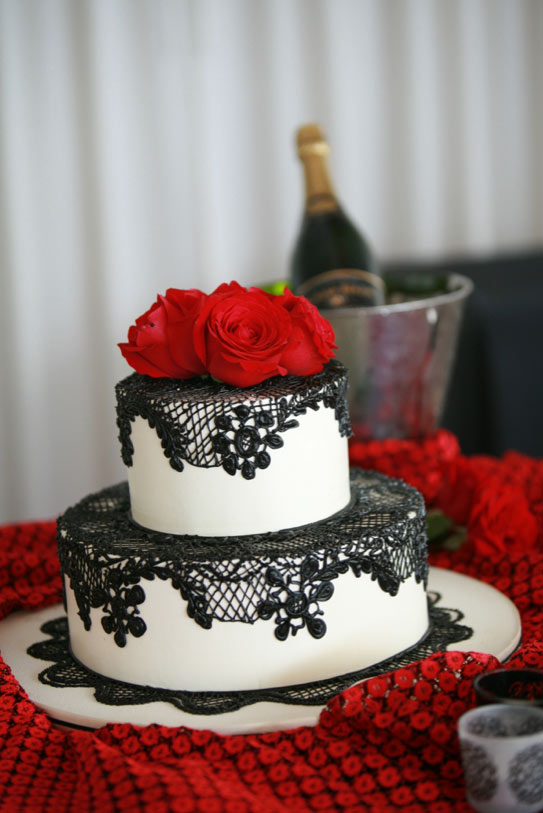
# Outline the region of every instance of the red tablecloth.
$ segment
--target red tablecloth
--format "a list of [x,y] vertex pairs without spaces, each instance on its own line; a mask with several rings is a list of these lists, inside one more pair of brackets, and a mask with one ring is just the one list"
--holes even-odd
[[[266,811],[452,811],[467,810],[456,730],[458,716],[474,704],[472,681],[475,674],[498,666],[496,659],[483,653],[439,653],[411,666],[361,683],[330,701],[317,726],[278,733],[225,737],[206,731],[152,726],[110,725],[96,731],[61,732],[30,702],[5,663],[0,661],[0,811],[177,811]],[[430,563],[465,573],[496,586],[514,601],[522,616],[523,644],[508,663],[543,668],[543,463],[512,452],[499,459],[461,456],[454,436],[444,432],[422,442],[400,441],[351,445],[352,463],[404,478],[423,492],[429,506],[438,506],[468,530],[468,540],[456,551],[432,550]],[[19,608],[33,609],[60,601],[61,591],[53,522],[38,522],[0,528],[0,619]]]

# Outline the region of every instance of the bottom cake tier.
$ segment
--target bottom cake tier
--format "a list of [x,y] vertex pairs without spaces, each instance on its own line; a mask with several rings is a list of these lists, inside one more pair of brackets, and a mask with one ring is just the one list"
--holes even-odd
[[131,519],[127,483],[123,483],[86,498],[59,518],[58,547],[65,584],[70,646],[74,657],[92,671],[119,681],[171,690],[204,691],[242,691],[307,683],[366,668],[414,646],[428,632],[427,555],[424,500],[415,489],[377,473],[352,469],[350,507],[323,522],[264,535],[217,538],[160,534],[137,526]]

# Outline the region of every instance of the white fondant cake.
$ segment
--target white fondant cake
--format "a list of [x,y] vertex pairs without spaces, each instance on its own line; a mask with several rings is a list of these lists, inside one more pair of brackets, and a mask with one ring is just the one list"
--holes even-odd
[[350,571],[337,582],[334,594],[323,608],[327,631],[322,639],[315,639],[306,631],[283,641],[275,638],[273,624],[261,619],[254,623],[214,623],[210,629],[202,628],[187,615],[186,606],[169,584],[157,580],[145,585],[145,606],[142,610],[147,628],[146,633],[138,638],[129,637],[126,647],[119,649],[111,635],[107,635],[101,627],[100,609],[90,611],[91,628],[87,631],[77,613],[77,605],[71,588],[67,590],[72,652],[79,661],[94,671],[124,682],[176,690],[203,691],[243,691],[303,684],[357,671],[384,660],[415,645],[423,638],[428,628],[428,608],[423,585],[412,576],[401,586],[397,595],[390,596],[367,574],[357,577]]
[[348,423],[345,369],[333,360],[319,374],[302,379],[291,376],[242,390],[213,382],[158,380],[134,374],[117,385],[117,411],[123,459],[129,470],[129,481],[87,498],[59,518],[59,554],[64,575],[71,650],[76,659],[95,672],[118,681],[172,691],[195,692],[247,692],[316,682],[358,671],[415,646],[429,631],[425,583],[427,572],[424,502],[420,494],[402,482],[348,467],[347,449]]

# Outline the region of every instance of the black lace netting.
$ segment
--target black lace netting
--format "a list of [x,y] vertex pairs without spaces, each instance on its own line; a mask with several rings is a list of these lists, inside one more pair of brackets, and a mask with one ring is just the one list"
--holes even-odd
[[232,476],[239,472],[247,480],[253,479],[259,469],[266,469],[271,463],[270,452],[284,445],[283,433],[298,426],[298,417],[322,406],[334,410],[340,434],[348,437],[351,433],[347,402],[347,376],[345,368],[333,358],[320,373],[303,378],[293,376],[275,377],[253,387],[242,389],[207,379],[196,378],[188,380],[156,379],[135,373],[117,384],[117,422],[123,462],[128,466],[132,466],[134,449],[131,438],[131,425],[136,416],[142,417],[158,434],[165,454],[174,470],[183,471],[185,461],[200,468],[221,467]]
[[235,691],[225,692],[168,690],[136,685],[114,680],[97,674],[87,669],[73,658],[70,651],[67,620],[65,616],[50,621],[41,626],[41,631],[51,637],[29,646],[28,653],[34,658],[55,662],[40,673],[39,678],[43,684],[59,688],[76,687],[93,687],[96,700],[103,704],[115,706],[138,705],[160,701],[167,702],[188,713],[202,715],[227,713],[258,702],[272,702],[307,706],[322,705],[350,686],[361,681],[410,664],[436,652],[446,650],[448,646],[470,638],[474,630],[461,624],[462,613],[458,610],[439,607],[440,596],[436,593],[428,593],[430,625],[428,634],[414,646],[375,665],[337,677],[298,685],[248,691]]
[[139,637],[146,632],[144,582],[156,579],[168,581],[186,603],[187,614],[205,630],[215,622],[253,623],[261,619],[274,621],[276,638],[282,641],[304,629],[316,639],[326,634],[325,604],[331,597],[342,573],[368,574],[391,596],[396,595],[402,582],[414,575],[417,581],[427,583],[427,551],[424,501],[419,492],[402,482],[374,472],[351,469],[351,503],[347,509],[318,523],[274,533],[247,536],[218,538],[167,535],[142,528],[131,522],[128,487],[125,482],[90,496],[66,512],[58,521],[58,546],[62,572],[67,576],[86,630],[91,629],[91,608],[102,608],[102,628],[113,637],[118,646],[125,646],[128,635]]

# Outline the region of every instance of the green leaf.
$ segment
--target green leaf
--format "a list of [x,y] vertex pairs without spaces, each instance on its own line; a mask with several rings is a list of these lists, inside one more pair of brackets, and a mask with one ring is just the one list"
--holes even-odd
[[427,526],[428,542],[433,547],[452,551],[457,550],[467,541],[467,531],[465,527],[455,525],[452,519],[437,509],[430,509],[427,513]]
[[258,286],[263,290],[274,295],[280,295],[284,293],[285,288],[289,287],[289,282],[285,280],[276,280],[263,283]]
[[430,544],[434,542],[439,541],[448,535],[452,531],[454,524],[451,518],[450,518],[441,511],[436,509],[432,509],[427,512],[426,520],[428,540]]

